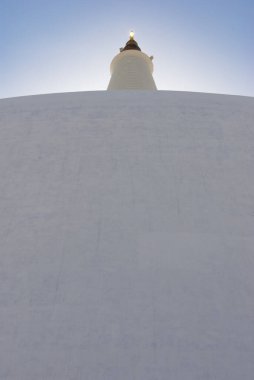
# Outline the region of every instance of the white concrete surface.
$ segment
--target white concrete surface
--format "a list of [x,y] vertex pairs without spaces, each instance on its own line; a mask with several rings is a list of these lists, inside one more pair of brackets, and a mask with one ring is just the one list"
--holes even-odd
[[234,380],[252,380],[254,371],[254,251],[254,175],[254,98],[167,92],[123,92],[63,94],[7,99],[0,102],[0,380],[195,380],[199,379]]
[[151,59],[144,53],[137,50],[127,50],[122,52],[115,56],[110,66],[111,78],[108,86],[108,90],[156,90],[155,82],[152,75],[153,71],[153,64]]

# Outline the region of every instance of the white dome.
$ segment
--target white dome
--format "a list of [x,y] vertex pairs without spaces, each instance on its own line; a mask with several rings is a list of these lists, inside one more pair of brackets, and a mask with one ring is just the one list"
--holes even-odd
[[245,97],[152,91],[121,91],[47,95],[0,100],[0,210],[0,258],[1,262],[0,289],[0,378],[6,380],[79,380],[181,379],[186,380],[208,379],[252,380],[254,371],[253,314],[254,271],[253,250],[254,203],[253,194],[254,141],[253,136],[254,99]]

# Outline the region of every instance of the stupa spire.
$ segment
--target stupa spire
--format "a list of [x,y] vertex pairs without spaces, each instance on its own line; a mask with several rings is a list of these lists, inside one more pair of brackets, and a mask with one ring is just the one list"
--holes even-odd
[[124,48],[120,49],[121,51],[122,53],[122,51],[131,50],[136,50],[141,51],[141,50],[134,38],[135,34],[132,30],[130,33],[130,37],[126,44]]

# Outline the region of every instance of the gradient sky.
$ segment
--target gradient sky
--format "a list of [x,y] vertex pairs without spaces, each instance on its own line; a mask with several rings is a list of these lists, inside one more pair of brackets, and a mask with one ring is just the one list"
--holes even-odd
[[129,31],[133,29],[136,33],[136,38],[142,50],[149,55],[154,55],[155,72],[154,77],[159,90],[194,91],[254,96],[254,0],[139,0],[133,1],[110,0],[104,1],[92,0],[0,0],[0,98],[42,93],[77,91],[105,90],[110,79],[109,66],[111,61],[128,39]]

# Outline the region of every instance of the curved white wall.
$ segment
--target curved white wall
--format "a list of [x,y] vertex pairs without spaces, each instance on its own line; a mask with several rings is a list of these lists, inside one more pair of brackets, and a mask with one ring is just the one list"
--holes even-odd
[[161,91],[103,91],[26,97],[0,100],[0,380],[244,380],[253,380],[254,324],[254,254],[254,175],[254,98]]
[[147,55],[142,52],[135,50],[129,50],[119,53],[113,60],[110,68],[111,74],[111,78],[108,86],[108,90],[155,90],[157,89],[152,75],[153,71],[153,64],[151,59]]

